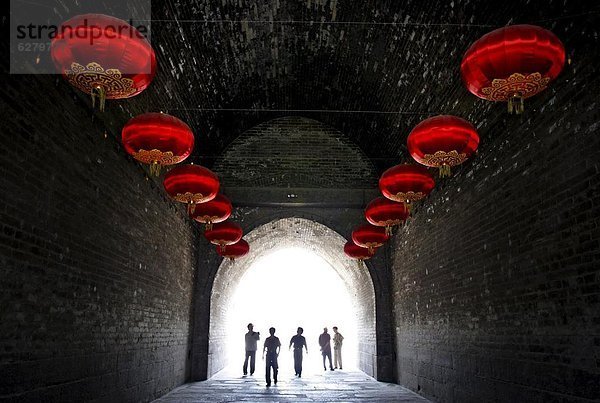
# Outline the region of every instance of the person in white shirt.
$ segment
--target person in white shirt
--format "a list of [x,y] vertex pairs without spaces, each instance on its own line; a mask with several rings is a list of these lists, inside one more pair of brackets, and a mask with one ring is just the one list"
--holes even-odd
[[337,369],[339,364],[339,370],[343,369],[342,366],[342,357],[341,353],[342,345],[344,338],[341,333],[338,332],[338,329],[335,325],[333,328],[334,334],[333,338],[334,350],[334,368]]
[[253,332],[253,325],[254,324],[250,323],[247,325],[248,331],[245,335],[245,360],[243,366],[243,374],[247,375],[248,360],[250,363],[250,375],[253,375],[255,368],[255,359],[257,348],[257,341],[260,340],[260,332]]

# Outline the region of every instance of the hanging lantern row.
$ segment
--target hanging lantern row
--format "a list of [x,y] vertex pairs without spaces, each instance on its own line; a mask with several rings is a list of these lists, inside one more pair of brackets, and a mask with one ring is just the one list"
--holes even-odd
[[[232,214],[232,204],[228,198],[219,193],[220,183],[215,173],[205,167],[190,164],[174,167],[164,176],[163,185],[168,195],[176,201],[186,204],[189,216],[195,221],[205,225],[205,238],[218,247],[219,254],[232,260],[249,252],[249,245],[241,239],[243,234],[241,227],[235,223],[225,222]],[[162,167],[175,164],[184,160],[191,154],[194,144],[194,136],[189,126],[175,117],[162,113],[146,113],[130,120],[122,129],[122,140],[125,150],[137,160],[150,166],[151,174],[158,176]]]
[[[173,167],[164,177],[163,184],[166,192],[175,201],[186,204],[188,213],[194,221],[205,224],[204,237],[218,247],[220,255],[232,259],[245,255],[249,249],[244,241],[240,244],[243,232],[239,225],[226,221],[232,213],[232,204],[228,198],[218,193],[220,185],[217,175],[205,167],[190,164]],[[191,155],[194,143],[194,137],[190,128],[182,121],[172,116],[162,113],[147,113],[131,119],[123,128],[122,139],[126,151],[139,161],[150,165],[151,173],[158,176],[162,166],[176,164]],[[229,248],[233,248],[232,252],[228,251]]]
[[[156,74],[156,55],[150,44],[138,30],[122,20],[102,14],[86,14],[74,17],[62,24],[50,47],[52,59],[57,69],[70,84],[91,96],[93,108],[98,103],[100,110],[105,110],[105,99],[123,99],[137,95],[146,89]],[[479,98],[507,103],[509,113],[523,113],[525,99],[542,92],[563,70],[566,50],[560,40],[550,31],[534,25],[514,25],[492,31],[473,43],[464,55],[461,64],[461,77],[467,89]],[[435,185],[435,181],[426,168],[416,165],[400,164],[385,171],[378,182],[384,198],[374,199],[366,208],[365,215],[368,223],[353,230],[352,239],[344,248],[347,255],[362,262],[370,257],[391,235],[393,226],[403,223],[408,217],[414,203],[427,197]],[[248,254],[249,246],[241,238],[243,234],[239,225],[225,221],[231,214],[231,204],[225,196],[218,194],[220,184],[216,175],[202,166],[187,165],[176,167],[166,174],[163,183],[168,194],[175,200],[186,204],[191,218],[206,225],[205,237],[217,246],[220,256],[231,258]],[[192,153],[195,138],[189,127],[179,119],[165,114],[148,113],[131,119],[123,128],[122,139],[125,150],[137,160],[150,166],[150,174],[158,176],[162,167],[182,162]],[[452,167],[462,164],[476,152],[480,138],[472,124],[458,117],[442,115],[426,119],[412,130],[407,139],[408,150],[413,159],[426,167],[438,168],[440,177],[450,176]]]
[[[400,164],[385,171],[379,181],[379,187],[384,197],[379,197],[371,201],[365,209],[365,218],[369,223],[360,226],[352,232],[352,245],[346,244],[344,251],[350,258],[361,261],[365,260],[356,248],[364,248],[363,255],[372,256],[377,248],[383,245],[392,235],[392,230],[394,226],[403,224],[409,217],[414,203],[427,197],[435,186],[435,180],[426,167],[412,164]],[[416,161],[428,167],[435,167],[439,169],[440,177],[450,176],[450,167],[461,164],[474,154],[479,143],[479,137],[475,128],[466,120],[453,116],[443,115],[427,119],[420,123],[412,130],[407,139],[409,152]]]

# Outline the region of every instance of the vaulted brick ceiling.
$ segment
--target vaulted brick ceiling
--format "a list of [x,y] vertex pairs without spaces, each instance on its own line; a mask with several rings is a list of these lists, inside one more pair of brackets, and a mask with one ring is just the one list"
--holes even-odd
[[[168,112],[185,120],[195,132],[197,141],[195,160],[210,167],[227,146],[239,135],[256,125],[275,118],[292,115],[315,119],[340,131],[361,148],[380,171],[406,158],[405,141],[410,129],[422,119],[436,114],[449,113],[465,117],[477,124],[487,120],[482,134],[499,119],[506,119],[505,106],[480,100],[466,91],[460,79],[459,65],[464,52],[473,41],[496,27],[517,23],[534,23],[553,30],[563,41],[568,51],[580,42],[593,40],[583,27],[590,25],[594,15],[583,15],[599,5],[586,8],[576,1],[457,1],[433,2],[392,0],[375,2],[322,0],[292,1],[198,1],[152,0],[152,43],[158,54],[159,71],[153,83],[144,94],[122,103],[126,117],[116,110],[114,122],[117,133],[127,117],[149,110]],[[554,94],[552,89],[527,102],[527,108],[534,109]],[[563,74],[558,80],[564,80],[569,74]]]

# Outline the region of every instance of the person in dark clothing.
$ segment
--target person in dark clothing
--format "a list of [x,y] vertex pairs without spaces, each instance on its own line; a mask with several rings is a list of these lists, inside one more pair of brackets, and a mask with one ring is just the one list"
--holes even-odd
[[260,338],[260,332],[253,332],[253,325],[254,324],[250,323],[247,325],[248,331],[245,335],[245,360],[243,366],[243,374],[247,375],[248,362],[250,362],[250,375],[253,375],[255,368],[255,358],[257,347],[257,342]]
[[263,359],[265,359],[265,350],[266,352],[266,384],[268,388],[271,384],[271,368],[273,368],[273,376],[274,384],[277,385],[278,366],[278,362],[277,360],[281,345],[279,340],[275,335],[275,328],[271,327],[269,330],[270,336],[265,339],[263,350]]
[[326,356],[329,361],[330,370],[333,371],[334,369],[332,364],[331,347],[330,343],[331,341],[331,337],[328,333],[328,329],[325,327],[323,333],[319,337],[319,344],[321,348],[321,352],[323,357],[323,362],[324,370],[326,370]]
[[298,327],[297,332],[298,333],[291,338],[289,347],[291,350],[292,344],[294,349],[294,360],[295,376],[301,377],[302,370],[303,352],[303,346],[306,350],[307,355],[308,351],[305,337],[302,335],[303,331],[303,327]]

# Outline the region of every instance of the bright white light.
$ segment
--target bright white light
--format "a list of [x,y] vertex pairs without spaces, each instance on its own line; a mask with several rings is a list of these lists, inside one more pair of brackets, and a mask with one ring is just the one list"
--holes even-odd
[[357,358],[356,319],[351,298],[345,284],[329,263],[313,252],[299,248],[289,248],[278,250],[256,261],[246,272],[232,298],[227,320],[228,340],[228,358],[231,366],[242,368],[244,356],[244,335],[250,322],[254,324],[254,330],[260,332],[259,350],[257,354],[257,375],[264,375],[264,363],[261,359],[262,346],[265,338],[269,336],[268,329],[274,327],[283,347],[279,358],[280,371],[281,375],[294,374],[292,353],[288,351],[289,343],[298,326],[303,326],[309,353],[304,359],[303,372],[323,372],[322,359],[319,349],[318,338],[326,326],[333,338],[332,326],[337,326],[344,337],[342,353],[344,369],[356,368]]

